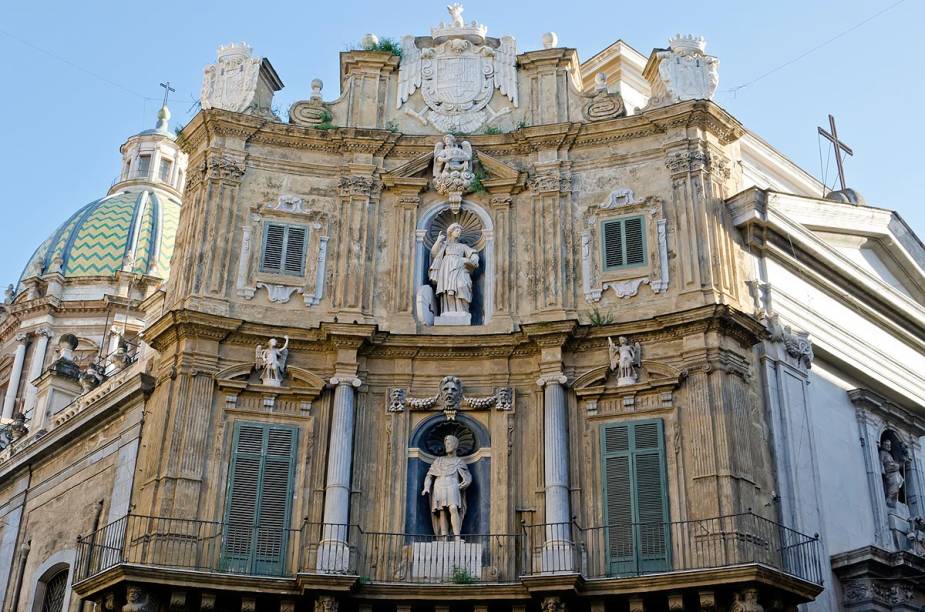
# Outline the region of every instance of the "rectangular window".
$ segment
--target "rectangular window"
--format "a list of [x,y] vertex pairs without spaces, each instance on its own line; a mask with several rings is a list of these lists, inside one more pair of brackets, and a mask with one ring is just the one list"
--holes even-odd
[[605,425],[601,427],[602,477],[605,512],[605,540],[609,575],[619,575],[670,570],[670,533],[665,462],[663,424],[660,419]]
[[149,176],[151,157],[150,155],[140,155],[138,158],[136,171],[135,176],[141,178],[145,178]]
[[307,244],[307,228],[303,226],[267,222],[264,226],[264,237],[260,268],[262,272],[300,276],[304,276],[305,260],[305,255]]
[[169,182],[172,163],[172,161],[167,159],[161,159],[159,166],[159,177],[160,181],[165,182]]
[[619,219],[605,220],[601,225],[602,264],[605,271],[646,265],[647,261],[647,255],[645,229],[645,220],[641,215]]
[[290,536],[290,516],[297,448],[298,430],[290,426],[245,422],[235,422],[231,462],[228,480],[222,551],[222,565],[225,570],[260,575],[277,576],[284,574],[287,548]]

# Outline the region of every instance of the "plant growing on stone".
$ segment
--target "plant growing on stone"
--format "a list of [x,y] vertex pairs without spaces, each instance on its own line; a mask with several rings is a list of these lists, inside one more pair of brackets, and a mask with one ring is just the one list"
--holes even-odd
[[502,130],[498,127],[494,126],[487,126],[484,130],[484,134],[489,135],[494,135],[501,134]]
[[601,312],[597,306],[593,306],[589,317],[591,325],[596,326],[607,325],[615,322],[615,318],[612,312]]
[[465,568],[463,567],[453,566],[452,582],[456,584],[472,584],[476,582],[476,578]]

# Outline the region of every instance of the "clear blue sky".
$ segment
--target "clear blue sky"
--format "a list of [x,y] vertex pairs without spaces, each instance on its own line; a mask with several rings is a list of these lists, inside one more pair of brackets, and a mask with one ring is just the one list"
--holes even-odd
[[[325,81],[325,99],[337,97],[338,52],[358,41],[366,31],[395,39],[406,33],[427,34],[430,26],[447,17],[444,1],[312,2],[197,1],[107,2],[52,2],[12,0],[4,6],[0,29],[0,50],[4,64],[0,114],[7,124],[0,148],[0,284],[14,283],[35,247],[76,208],[104,194],[119,171],[119,147],[129,135],[153,126],[161,92],[158,83],[168,78],[177,88],[171,106],[175,123],[189,121],[191,100],[198,97],[203,66],[213,61],[217,44],[244,40],[271,60],[286,86],[277,96],[276,105],[285,116],[290,103],[308,97],[312,77]],[[871,205],[895,209],[925,239],[925,174],[922,170],[920,144],[925,136],[919,108],[925,98],[925,76],[919,48],[925,5],[921,0],[907,0],[821,49],[732,95],[728,89],[748,82],[894,4],[896,0],[817,2],[804,0],[695,2],[668,0],[657,2],[580,1],[515,3],[468,0],[464,17],[487,24],[490,35],[514,34],[520,51],[539,48],[543,31],[557,31],[560,45],[575,47],[583,61],[618,38],[647,55],[676,32],[705,35],[709,52],[720,58],[719,104],[803,168],[821,178],[816,129],[831,111],[837,117],[840,136],[856,151],[845,167],[849,184],[863,193]],[[32,44],[119,85],[115,86],[28,45]],[[829,184],[836,172],[829,162]]]

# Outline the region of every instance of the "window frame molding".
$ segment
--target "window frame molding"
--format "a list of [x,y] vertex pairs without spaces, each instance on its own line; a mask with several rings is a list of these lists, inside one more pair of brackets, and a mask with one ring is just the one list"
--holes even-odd
[[[611,289],[618,298],[628,298],[636,296],[643,284],[647,284],[653,293],[658,294],[667,291],[669,283],[668,244],[668,223],[662,198],[651,196],[637,201],[629,189],[617,189],[606,202],[589,206],[583,213],[584,227],[580,235],[582,289],[587,304],[599,303],[607,289]],[[625,265],[608,269],[605,265],[603,242],[603,229],[606,222],[637,217],[643,217],[643,235],[645,260],[644,264]],[[616,199],[613,194],[625,194]]]
[[74,566],[76,561],[76,549],[66,549],[55,552],[45,559],[34,571],[32,575],[38,577],[33,582],[27,605],[25,609],[34,612],[41,612],[44,602],[47,582],[65,568],[68,573],[65,589],[65,598],[62,608],[62,612],[69,612],[71,599]]
[[[636,268],[648,268],[649,264],[648,241],[647,236],[648,226],[645,214],[626,214],[618,216],[606,217],[599,221],[599,248],[601,269],[604,273],[615,272]],[[605,226],[611,223],[621,223],[621,250],[624,263],[618,265],[610,266],[605,262],[607,258],[605,232]],[[627,245],[626,222],[636,219],[641,222],[641,229],[643,260],[637,263],[627,263]]]

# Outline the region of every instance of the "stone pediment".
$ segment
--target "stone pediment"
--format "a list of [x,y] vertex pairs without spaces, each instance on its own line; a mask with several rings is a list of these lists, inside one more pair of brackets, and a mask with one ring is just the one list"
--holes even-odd
[[263,394],[304,396],[309,399],[317,397],[323,390],[325,386],[324,380],[316,374],[307,370],[292,366],[286,367],[286,375],[280,387],[266,385],[262,384],[254,365],[249,363],[243,363],[230,366],[215,374],[214,378],[219,388],[226,391],[241,393],[246,391]]
[[631,385],[618,386],[618,375],[610,369],[609,365],[603,365],[588,371],[577,378],[572,385],[577,395],[582,398],[600,398],[610,396],[620,396],[631,395],[642,392],[657,391],[670,392],[679,387],[686,373],[667,364],[650,360],[642,360],[640,371],[639,382]]
[[[512,193],[517,193],[523,189],[526,183],[527,173],[512,166],[504,161],[486,153],[475,151],[474,155],[476,162],[480,165],[486,176],[482,181],[483,185],[490,191],[500,191]],[[430,183],[434,157],[434,153],[430,151],[411,160],[381,175],[382,182],[387,188],[418,187],[423,190]]]

